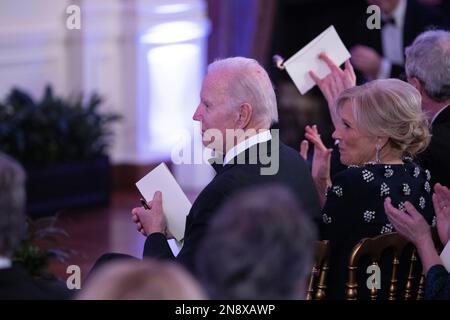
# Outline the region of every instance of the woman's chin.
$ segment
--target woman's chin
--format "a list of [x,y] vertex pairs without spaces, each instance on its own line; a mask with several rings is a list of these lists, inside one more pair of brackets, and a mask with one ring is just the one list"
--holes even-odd
[[344,166],[348,166],[352,164],[347,160],[349,159],[347,159],[341,155],[340,160],[341,164],[346,165]]

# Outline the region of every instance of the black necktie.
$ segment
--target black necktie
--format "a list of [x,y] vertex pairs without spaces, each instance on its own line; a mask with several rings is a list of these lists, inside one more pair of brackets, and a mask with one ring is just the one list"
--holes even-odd
[[394,18],[392,17],[386,17],[381,20],[381,26],[384,27],[384,26],[389,25],[396,26],[396,23]]

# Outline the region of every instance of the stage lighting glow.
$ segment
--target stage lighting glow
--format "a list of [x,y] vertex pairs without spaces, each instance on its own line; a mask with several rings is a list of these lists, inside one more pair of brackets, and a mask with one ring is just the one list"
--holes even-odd
[[176,21],[174,22],[170,22],[164,23],[151,27],[145,34],[141,36],[140,40],[142,43],[153,44],[163,44],[176,43],[188,41],[201,38],[205,35],[205,25],[201,23],[189,21]]

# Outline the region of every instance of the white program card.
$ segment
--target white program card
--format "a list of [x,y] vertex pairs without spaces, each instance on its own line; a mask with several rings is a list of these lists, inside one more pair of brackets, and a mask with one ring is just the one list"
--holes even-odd
[[284,62],[286,70],[299,90],[302,95],[306,93],[316,84],[310,76],[308,72],[311,70],[321,79],[328,75],[331,71],[325,62],[318,58],[319,54],[323,52],[337,65],[339,66],[350,58],[350,54],[337,33],[333,25],[331,26],[323,32],[289,59]]
[[167,222],[168,231],[172,234],[177,241],[183,241],[186,221],[186,217],[191,209],[191,203],[181,188],[168,168],[163,162],[154,169],[135,184],[147,202],[152,200],[156,191],[161,191],[162,195],[162,206]]

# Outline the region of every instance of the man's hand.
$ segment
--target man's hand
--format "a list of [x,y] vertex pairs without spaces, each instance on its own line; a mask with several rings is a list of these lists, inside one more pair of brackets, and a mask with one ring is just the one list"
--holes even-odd
[[162,206],[162,193],[158,191],[154,193],[154,197],[152,201],[148,202],[149,210],[147,210],[142,207],[137,207],[132,210],[132,220],[136,225],[138,231],[147,236],[153,233],[162,233],[167,236],[167,224],[163,213]]
[[371,80],[376,79],[380,71],[381,66],[382,62],[382,57],[373,49],[369,47],[361,45],[357,45],[351,49],[351,53],[352,57],[351,59],[354,66],[359,70],[367,77]]
[[442,243],[443,243],[445,246],[450,239],[450,191],[448,188],[437,183],[434,187],[433,202],[434,207],[436,215],[436,221],[438,233]]

